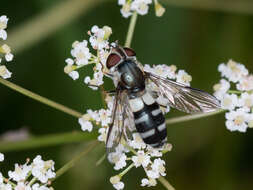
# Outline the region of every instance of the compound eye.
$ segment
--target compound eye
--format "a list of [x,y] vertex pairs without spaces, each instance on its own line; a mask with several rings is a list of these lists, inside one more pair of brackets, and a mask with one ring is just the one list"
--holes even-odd
[[118,64],[121,60],[121,58],[118,54],[112,53],[108,56],[106,63],[107,68],[109,69],[114,66]]
[[124,47],[124,50],[127,56],[132,57],[132,56],[136,56],[136,54],[134,50],[130,48]]

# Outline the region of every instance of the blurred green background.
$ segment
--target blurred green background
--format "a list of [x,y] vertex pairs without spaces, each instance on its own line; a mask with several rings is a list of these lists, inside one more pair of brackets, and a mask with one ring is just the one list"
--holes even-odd
[[[15,55],[15,60],[7,65],[13,73],[11,81],[25,88],[84,113],[86,109],[97,109],[102,106],[99,92],[91,90],[83,82],[83,76],[91,74],[91,68],[82,71],[79,81],[74,81],[63,72],[64,60],[69,57],[72,42],[76,40],[88,39],[86,32],[94,25],[102,26],[107,25],[112,27],[113,33],[111,40],[118,40],[123,45],[128,27],[129,19],[122,18],[116,1],[88,0],[64,0],[47,0],[25,1],[14,0],[10,1],[1,1],[0,15],[6,15],[10,18],[7,31],[9,43]],[[212,93],[212,86],[220,80],[220,75],[217,70],[217,66],[222,62],[226,62],[231,58],[244,64],[252,73],[253,69],[253,37],[253,5],[251,1],[234,1],[230,0],[216,1],[205,0],[201,1],[178,0],[178,6],[174,6],[176,1],[165,0],[160,2],[166,7],[166,12],[162,18],[156,18],[152,5],[148,15],[138,17],[135,33],[133,38],[132,47],[136,50],[138,58],[144,64],[174,64],[180,69],[184,69],[193,76],[192,86],[199,88]],[[225,127],[225,121],[224,114],[168,126],[168,139],[173,145],[173,151],[165,155],[167,174],[166,179],[177,189],[233,190],[244,189],[252,189],[253,183],[253,168],[252,164],[253,156],[252,145],[253,130],[249,130],[244,134],[237,132],[230,133]],[[0,113],[0,133],[25,127],[32,135],[36,136],[80,130],[77,119],[26,97],[0,84],[0,96],[1,100]],[[98,167],[94,166],[96,162],[105,152],[104,146],[100,145],[80,161],[77,165],[54,182],[52,186],[56,189],[113,189],[109,181],[110,176],[116,174],[111,165],[106,161]],[[24,163],[27,157],[32,158],[39,154],[45,159],[55,159],[57,170],[84,148],[84,143],[73,144],[6,153],[6,161],[0,166],[3,172],[14,169],[14,163]],[[139,168],[130,171],[123,179],[125,183],[125,189],[145,189],[140,186],[140,181],[145,175],[143,169]],[[51,15],[42,22],[22,33],[23,28],[30,24],[31,20],[38,19],[49,11],[51,11]],[[38,37],[41,29],[44,37],[34,43],[29,43],[30,39]],[[174,110],[165,117],[170,118],[183,114]],[[56,16],[58,8],[66,3],[67,5],[61,15]],[[59,28],[55,22],[60,17],[66,17]],[[113,87],[112,83],[109,79],[104,86],[108,89]],[[154,189],[165,189],[159,183]],[[81,8],[77,11],[71,9],[72,5]],[[51,32],[46,32],[49,27],[57,27]],[[75,19],[70,17],[76,14]]]

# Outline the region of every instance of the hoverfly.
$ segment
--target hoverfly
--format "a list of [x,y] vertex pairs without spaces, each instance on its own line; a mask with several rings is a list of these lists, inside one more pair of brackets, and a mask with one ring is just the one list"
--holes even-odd
[[[131,126],[135,126],[137,132],[138,132],[145,143],[155,148],[161,147],[167,140],[167,133],[165,121],[165,118],[160,108],[160,106],[156,100],[159,94],[166,98],[169,106],[187,113],[210,112],[220,108],[220,103],[215,97],[203,91],[189,87],[184,85],[148,72],[145,72],[137,61],[136,54],[133,49],[116,45],[111,50],[106,62],[106,66],[110,72],[110,77],[112,78],[116,88],[112,114],[112,122],[109,128],[106,143],[106,147],[109,152],[117,147],[122,137],[129,140]],[[152,82],[159,88],[158,92],[147,88],[148,83]],[[126,125],[126,119],[128,122]]]

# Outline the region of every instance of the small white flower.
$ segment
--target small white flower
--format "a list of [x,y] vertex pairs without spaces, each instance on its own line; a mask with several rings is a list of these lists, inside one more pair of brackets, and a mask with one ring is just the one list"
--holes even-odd
[[224,109],[231,110],[235,109],[235,108],[238,104],[238,99],[237,95],[233,94],[229,95],[231,94],[225,94],[221,100],[221,107]]
[[71,72],[67,74],[74,80],[78,79],[79,77],[79,73],[76,71],[71,71]]
[[134,0],[131,5],[131,10],[136,11],[138,14],[143,15],[144,15],[148,13],[148,8],[149,10],[148,4],[151,4],[152,2],[152,0]]
[[248,75],[248,71],[245,67],[244,65],[238,63],[233,61],[234,60],[229,60],[227,64],[225,64],[223,63],[218,66],[218,71],[222,73],[221,74],[222,76],[227,78],[230,81],[235,83],[237,82],[243,77],[247,75]]
[[112,153],[111,152],[108,156],[108,159],[110,162],[115,164],[114,168],[115,170],[119,170],[125,167],[126,165],[126,161],[127,157],[126,157],[125,153],[119,152],[121,151],[117,151]]
[[28,164],[21,165],[15,164],[15,170],[13,171],[9,171],[8,173],[9,177],[15,181],[21,181],[25,179],[30,171],[31,171],[31,166],[26,165]]
[[32,190],[51,190],[53,189],[49,188],[45,185],[41,185],[41,187],[38,183],[34,183],[36,184],[32,185]]
[[91,132],[93,128],[93,126],[91,122],[86,120],[82,117],[83,118],[79,118],[78,121],[81,126],[81,129],[84,131],[88,130],[86,131]]
[[148,150],[147,153],[152,157],[161,157],[162,156],[162,152],[161,152],[156,148],[151,147],[153,146],[148,146],[147,149]]
[[168,66],[163,64],[164,65],[153,65],[153,67],[150,67],[150,65],[145,64],[143,70],[144,68],[144,71],[150,72],[161,77],[172,79],[176,79],[176,73],[175,73],[177,68],[176,67],[175,65]]
[[30,186],[25,184],[24,182],[18,182],[18,183],[14,190],[31,190],[31,187]]
[[161,174],[159,175],[165,176],[166,175],[165,170],[165,166],[164,168],[165,162],[165,161],[160,158],[158,158],[154,160],[154,162],[151,167],[152,167],[152,169],[159,172]]
[[238,104],[246,109],[248,109],[249,112],[252,106],[253,108],[253,94],[251,94],[244,92],[246,93],[242,93],[240,98],[239,99]]
[[7,38],[7,32],[5,30],[7,27],[8,18],[4,15],[0,17],[0,38],[3,38],[1,39],[6,40]]
[[110,110],[100,109],[98,113],[99,115],[100,121],[102,126],[108,126],[108,125],[111,121],[111,112]]
[[0,190],[12,190],[12,186],[10,184],[6,184],[2,183],[4,184],[0,184]]
[[233,131],[246,132],[247,126],[248,113],[243,109],[238,109],[235,111],[231,111],[225,114],[226,120],[227,118],[226,125],[227,129],[230,129],[228,130]]
[[54,168],[54,162],[52,160],[44,161],[42,160],[40,155],[39,155],[33,160],[32,167],[32,175],[37,178],[37,179],[43,183],[45,183],[49,180],[48,179],[54,178],[56,174],[55,175]]
[[121,182],[119,182],[115,184],[113,184],[113,187],[118,190],[120,190],[124,189],[124,183],[120,181]]
[[230,86],[230,83],[225,79],[221,79],[219,83],[214,85],[213,88],[215,92],[214,95],[216,97],[220,100],[221,100],[225,93],[229,90]]
[[2,153],[0,153],[0,162],[3,162],[4,160],[4,154]]
[[84,40],[81,42],[77,42],[79,41],[74,42],[72,46],[74,48],[71,50],[71,54],[75,59],[75,63],[78,65],[87,65],[89,60],[91,57],[91,53],[89,52],[89,48],[87,48],[87,42],[88,41]]
[[10,78],[12,74],[6,67],[5,65],[1,65],[0,68],[0,76],[4,79]]
[[151,187],[152,186],[156,186],[157,182],[155,179],[151,178],[147,179],[148,178],[143,178],[141,182],[141,186],[146,186]]
[[118,0],[118,4],[123,6],[122,7],[120,10],[121,13],[123,17],[127,18],[132,15],[131,8],[131,3],[130,1],[122,0]]
[[135,149],[143,149],[147,146],[146,145],[143,141],[139,134],[140,133],[133,133],[132,135],[133,137],[133,141],[132,139],[129,143],[129,145]]
[[69,65],[73,65],[74,64],[74,60],[70,58],[68,58],[64,61]]
[[9,53],[5,55],[5,58],[7,62],[9,62],[13,60],[14,55],[10,53]]
[[107,41],[112,32],[111,28],[107,26],[102,27],[104,28],[100,28],[96,25],[92,27],[91,32],[92,33],[89,39],[90,42],[93,48],[96,49],[100,50],[104,48],[108,49],[109,47],[109,42]]
[[98,136],[98,140],[104,142],[106,142],[107,134],[107,128],[101,127],[103,128],[101,128],[97,131],[101,134]]
[[249,91],[253,90],[253,75],[247,75],[249,76],[244,76],[239,80],[239,84],[236,84],[236,88],[241,91]]
[[190,86],[190,83],[192,79],[192,77],[187,73],[183,70],[179,70],[177,76],[176,77],[176,81],[185,85]]
[[132,156],[132,160],[136,168],[137,167],[138,167],[142,165],[143,167],[147,167],[147,166],[150,162],[150,156],[144,153],[144,151],[138,151],[136,156]]
[[99,115],[97,112],[98,111],[92,111],[90,108],[89,110],[88,108],[87,113],[91,118],[97,122],[101,121],[100,120]]

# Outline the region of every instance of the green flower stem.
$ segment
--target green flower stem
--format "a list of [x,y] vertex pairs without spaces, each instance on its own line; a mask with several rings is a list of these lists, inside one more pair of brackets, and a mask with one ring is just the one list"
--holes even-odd
[[30,186],[31,186],[36,182],[37,178],[35,177],[31,178],[33,179],[27,184]]
[[126,39],[125,45],[126,47],[130,47],[134,31],[137,19],[137,12],[134,12],[132,16],[131,17],[130,23],[129,25],[127,34]]
[[57,134],[53,134],[40,137],[33,137],[29,139],[21,141],[9,142],[1,142],[0,145],[0,152],[5,152],[30,149],[59,145],[65,144],[72,143],[82,142],[95,139],[95,138],[97,134],[95,133],[72,132],[71,132],[67,133]]
[[242,92],[243,91],[232,90],[228,90],[228,93],[235,94],[241,94]]
[[83,151],[77,155],[71,160],[56,172],[56,177],[53,179],[51,180],[53,181],[57,178],[64,174],[67,171],[73,167],[83,156],[87,154],[92,150],[95,149],[93,148],[99,144],[99,141],[95,141],[91,142],[87,147],[86,145],[84,150],[85,151]]
[[121,178],[130,170],[134,167],[134,163],[131,164],[124,170],[119,174],[120,178]]
[[22,94],[40,102],[56,109],[73,116],[79,118],[82,116],[82,113],[80,113],[72,109],[60,104],[46,98],[32,92],[17,85],[9,81],[5,80],[1,78],[0,79],[0,83]]
[[203,113],[197,114],[189,115],[178,117],[173,118],[169,119],[166,120],[166,124],[172,124],[179,123],[192,120],[198,119],[214,115],[221,113],[223,113],[227,110],[220,109],[219,110],[207,113]]
[[161,177],[158,178],[158,179],[161,183],[161,184],[165,186],[167,190],[175,190],[175,189],[165,178],[161,176]]
[[162,2],[165,4],[173,6],[190,8],[193,9],[205,10],[212,11],[229,12],[234,13],[249,14],[253,14],[253,2],[251,1],[232,1],[228,3],[229,2],[223,1],[203,0],[163,0]]

